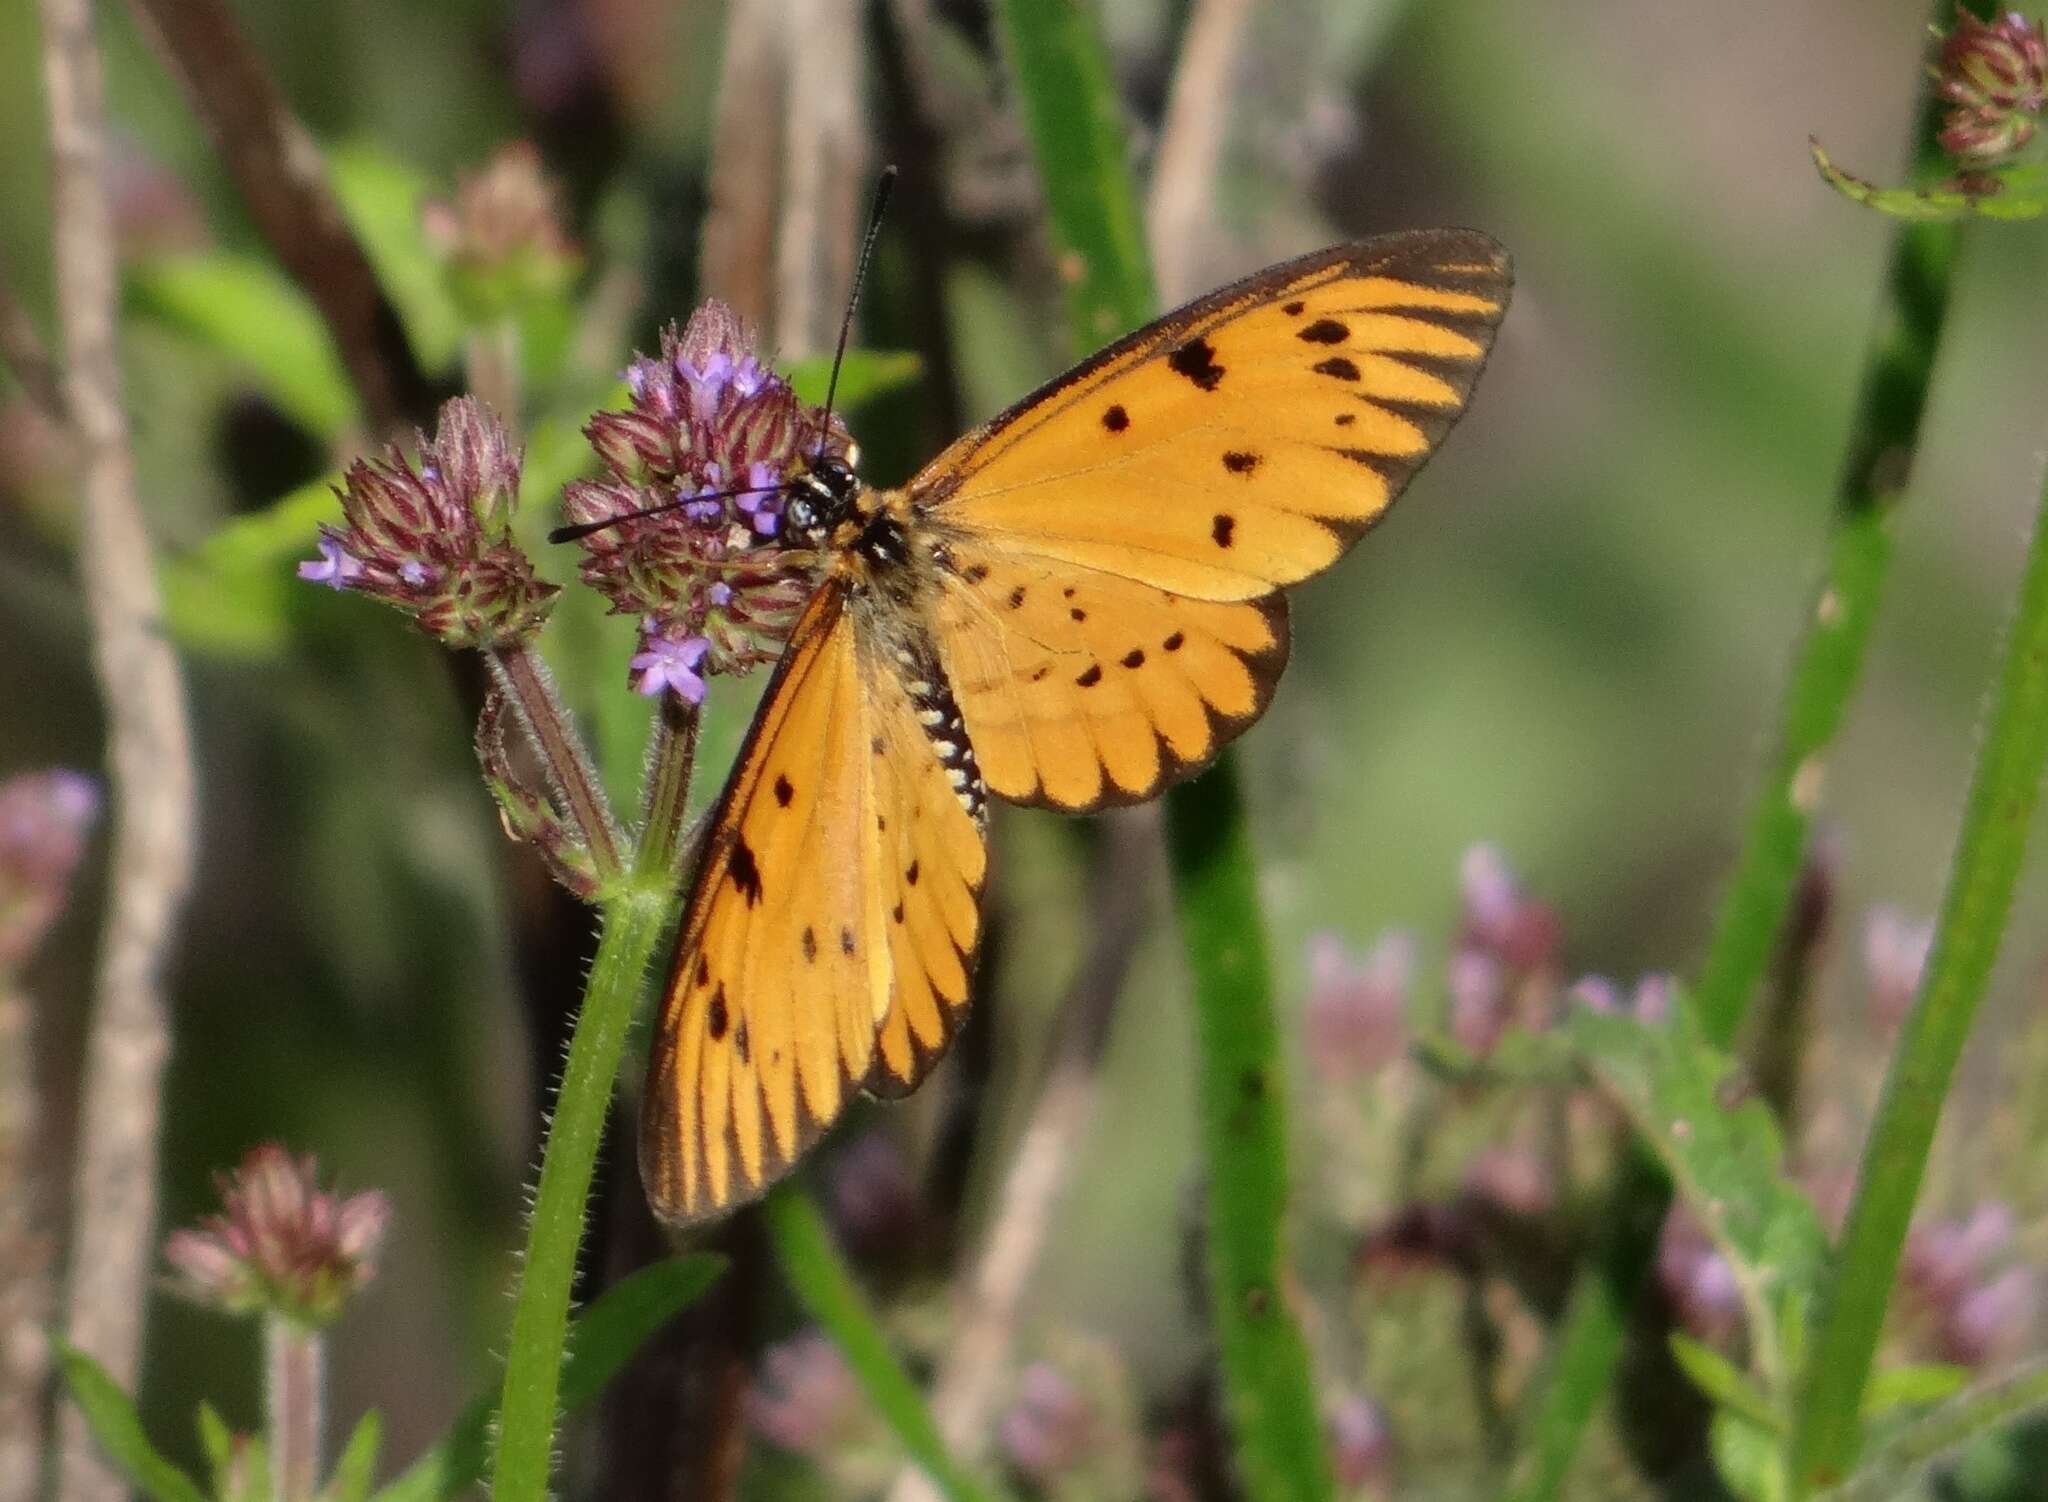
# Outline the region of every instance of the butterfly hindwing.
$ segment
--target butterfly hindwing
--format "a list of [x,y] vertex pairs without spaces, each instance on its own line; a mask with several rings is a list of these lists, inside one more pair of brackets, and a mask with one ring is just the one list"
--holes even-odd
[[1126,338],[947,450],[910,485],[911,507],[943,547],[933,624],[991,788],[1006,798],[1077,811],[1142,800],[1199,769],[1264,710],[1287,655],[1284,588],[1326,568],[1382,513],[1463,410],[1509,295],[1507,258],[1491,240],[1467,231],[1421,231],[1337,248],[1281,265],[1204,298]]
[[894,986],[866,1085],[879,1095],[901,1095],[914,1089],[948,1046],[966,1012],[979,936],[980,900],[987,864],[984,786],[951,687],[929,636],[900,617],[890,617],[866,641],[875,868],[885,897]]
[[886,923],[867,825],[872,824],[860,657],[842,589],[830,583],[817,593],[800,621],[766,692],[704,846],[655,1031],[641,1135],[642,1174],[658,1213],[673,1221],[695,1220],[760,1193],[832,1122],[870,1067],[877,1027],[887,1011],[893,960],[878,938]]
[[989,788],[1010,801],[1076,810],[1142,801],[1212,760],[1220,746],[1262,714],[1286,662],[1288,642],[1285,600],[1275,593],[1253,601],[1215,602],[1176,595],[1114,573],[1019,554],[1008,557],[964,540],[950,549],[951,563],[933,608],[951,677]]
[[1194,598],[1249,601],[1328,567],[1380,515],[1461,413],[1487,353],[1511,286],[1506,256],[1490,239],[1468,231],[1423,231],[1383,237],[1287,262],[1198,300],[1112,346],[948,449],[911,484],[912,505],[944,527],[984,540],[992,550],[1091,567]]

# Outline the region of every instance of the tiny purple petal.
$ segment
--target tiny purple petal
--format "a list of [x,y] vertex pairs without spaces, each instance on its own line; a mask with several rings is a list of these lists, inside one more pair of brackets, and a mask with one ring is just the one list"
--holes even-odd
[[731,387],[738,396],[744,399],[753,395],[760,390],[766,379],[766,374],[758,362],[749,355],[741,359],[734,368],[731,377]]
[[698,669],[711,645],[707,637],[693,636],[678,640],[666,637],[655,637],[646,641],[644,650],[631,659],[629,667],[637,676],[633,686],[641,695],[653,697],[670,690],[690,704],[702,704],[707,686]]
[[779,529],[780,513],[771,509],[755,512],[751,518],[753,531],[759,536],[770,537],[776,535]]
[[319,559],[301,562],[298,566],[298,577],[311,582],[324,583],[337,590],[350,588],[363,574],[363,564],[346,550],[336,538],[324,535],[318,541]]
[[731,603],[734,593],[730,585],[721,580],[711,584],[707,592],[708,602],[715,608],[724,608]]
[[428,568],[417,559],[405,559],[398,569],[399,578],[408,586],[416,589],[424,587],[428,579]]

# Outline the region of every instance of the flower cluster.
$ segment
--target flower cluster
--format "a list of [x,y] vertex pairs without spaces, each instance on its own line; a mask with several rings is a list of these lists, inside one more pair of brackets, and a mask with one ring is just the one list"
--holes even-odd
[[1449,969],[1451,1032],[1458,1042],[1477,1054],[1485,1054],[1512,1023],[1539,1025],[1549,1020],[1558,985],[1557,960],[1562,935],[1553,909],[1526,896],[1497,847],[1483,844],[1468,849],[1460,866],[1461,922]]
[[582,256],[566,235],[556,189],[544,174],[538,151],[522,140],[503,147],[480,172],[461,178],[453,203],[433,199],[422,208],[422,226],[427,239],[448,270],[450,289],[474,322],[487,322],[529,303],[565,293],[582,268]]
[[168,1237],[164,1253],[173,1270],[172,1289],[189,1299],[234,1314],[265,1312],[314,1329],[332,1322],[349,1298],[371,1279],[389,1216],[389,1201],[375,1190],[347,1197],[320,1189],[313,1158],[294,1159],[279,1143],[265,1143],[251,1150],[234,1172],[218,1178],[225,1211]]
[[320,558],[300,564],[300,578],[380,598],[411,615],[422,629],[450,645],[492,647],[528,639],[544,623],[560,590],[536,578],[531,560],[510,534],[519,488],[522,461],[501,422],[475,399],[463,397],[444,404],[433,440],[422,439],[417,469],[395,447],[380,461],[357,460],[347,471],[340,494],[346,525],[321,528]]
[[2015,1257],[2016,1218],[2007,1206],[1994,1201],[1981,1204],[1967,1217],[1915,1223],[1902,1250],[1900,1281],[1905,1311],[1940,1359],[1979,1368],[1992,1365],[2026,1348],[2043,1305],[2039,1274]]
[[0,784],[0,977],[26,962],[66,904],[72,877],[101,804],[98,785],[84,774],[61,770],[18,775]]
[[611,600],[614,611],[642,619],[641,649],[631,665],[635,689],[651,696],[670,691],[692,703],[701,702],[708,674],[741,672],[774,659],[811,590],[811,555],[782,545],[783,483],[821,451],[844,457],[851,446],[836,420],[826,433],[824,413],[801,403],[788,383],[760,363],[735,313],[715,300],[700,307],[681,332],[665,331],[657,358],[637,357],[624,374],[632,405],[595,416],[584,431],[604,464],[604,478],[570,485],[564,495],[565,514],[577,525],[626,518],[586,535],[582,577]]
[[1954,106],[1945,116],[1939,134],[1940,146],[1967,170],[1982,170],[2003,164],[2033,140],[2048,94],[2048,39],[2041,24],[2009,11],[1988,22],[1979,19],[1965,6],[1957,6],[1955,29],[1945,38],[1932,72],[1940,95]]

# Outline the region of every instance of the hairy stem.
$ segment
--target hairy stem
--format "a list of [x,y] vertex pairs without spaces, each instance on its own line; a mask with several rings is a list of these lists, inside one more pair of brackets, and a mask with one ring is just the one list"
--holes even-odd
[[495,679],[515,708],[542,758],[551,781],[595,862],[600,882],[612,882],[624,871],[620,834],[601,782],[537,652],[524,644],[493,649],[488,655]]
[[700,709],[666,693],[661,696],[643,793],[642,825],[636,858],[636,874],[650,881],[678,881],[686,844],[685,823],[701,719]]
[[545,1502],[554,1452],[560,1372],[569,1319],[569,1308],[592,1177],[623,1049],[650,958],[665,928],[671,899],[665,887],[632,887],[616,890],[604,907],[603,932],[569,1046],[569,1053],[547,1135],[515,1307],[502,1392],[497,1449],[491,1484],[492,1502]]

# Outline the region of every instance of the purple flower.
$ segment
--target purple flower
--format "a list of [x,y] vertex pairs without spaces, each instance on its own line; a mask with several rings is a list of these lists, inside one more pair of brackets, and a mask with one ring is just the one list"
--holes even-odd
[[699,635],[679,639],[658,635],[643,639],[643,650],[631,659],[629,667],[636,676],[633,686],[636,692],[651,698],[671,690],[690,705],[702,704],[708,686],[698,671],[711,647],[709,640]]
[[1309,941],[1310,982],[1306,1005],[1306,1030],[1314,1067],[1327,1078],[1355,1078],[1370,1075],[1401,1057],[1407,1045],[1409,991],[1415,960],[1414,936],[1395,931],[1382,936],[1371,952],[1360,960],[1336,934],[1318,934]]
[[1459,1043],[1477,1055],[1489,1052],[1510,1022],[1505,975],[1496,956],[1476,949],[1460,949],[1450,958],[1448,978],[1451,1002],[1450,1031]]
[[1020,1376],[1015,1399],[999,1423],[998,1434],[1005,1456],[1019,1472],[1043,1487],[1083,1462],[1098,1442],[1098,1419],[1086,1395],[1060,1369],[1042,1360],[1026,1367]]
[[1370,1484],[1385,1482],[1392,1457],[1392,1436],[1380,1408],[1362,1395],[1346,1392],[1325,1406],[1325,1426],[1335,1478],[1343,1492],[1353,1492]]
[[1725,1341],[1740,1328],[1744,1315],[1740,1288],[1733,1269],[1690,1211],[1681,1205],[1668,1214],[1661,1233],[1656,1265],[1659,1282],[1676,1311],[1681,1324],[1695,1337],[1709,1341]]
[[751,1426],[776,1446],[796,1453],[817,1456],[829,1451],[859,1419],[862,1402],[859,1388],[838,1349],[822,1334],[809,1330],[766,1351],[760,1372],[745,1396],[745,1410]]
[[481,171],[461,177],[453,203],[432,199],[421,210],[425,237],[448,270],[450,288],[473,322],[485,323],[566,292],[581,270],[584,258],[566,235],[559,195],[534,145],[520,140],[504,146]]
[[312,582],[324,583],[337,590],[350,588],[363,574],[363,564],[345,549],[338,537],[324,533],[317,541],[319,559],[301,562],[298,566],[298,578]]
[[74,873],[83,854],[86,837],[98,817],[101,799],[98,783],[84,774],[62,769],[17,775],[0,784],[0,976],[26,962],[66,906]]
[[374,1276],[376,1258],[389,1218],[389,1201],[374,1190],[347,1197],[320,1189],[313,1158],[293,1159],[280,1144],[265,1143],[250,1151],[235,1172],[218,1178],[225,1213],[204,1218],[197,1227],[173,1232],[163,1251],[173,1270],[172,1290],[189,1299],[234,1314],[265,1311],[308,1327],[330,1324],[348,1300]]

